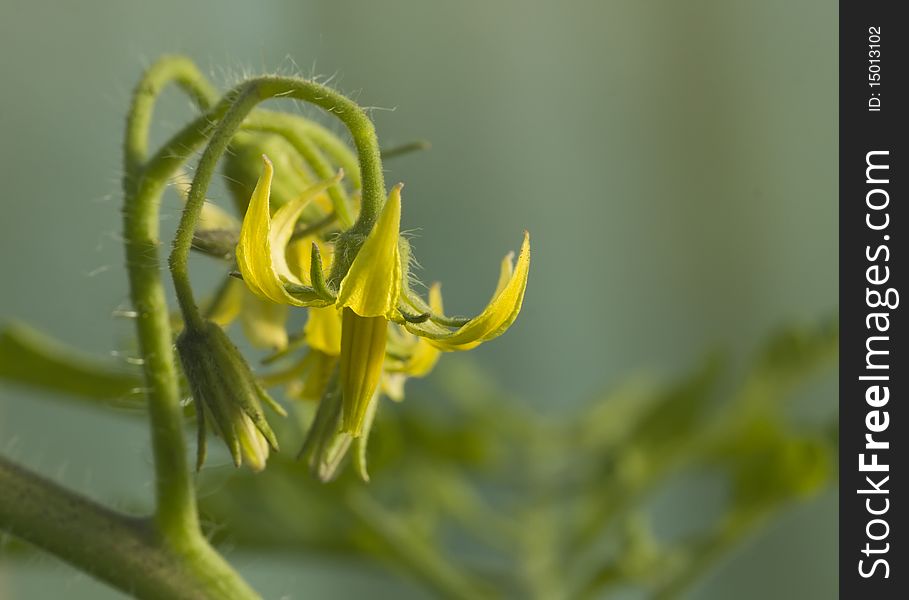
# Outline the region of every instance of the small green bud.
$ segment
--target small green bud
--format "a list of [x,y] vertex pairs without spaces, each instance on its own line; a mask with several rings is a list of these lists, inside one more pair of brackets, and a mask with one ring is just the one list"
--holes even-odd
[[197,468],[201,468],[205,455],[205,432],[206,420],[212,424],[229,449],[235,465],[239,467],[244,461],[255,471],[264,469],[270,448],[278,451],[277,440],[262,411],[261,402],[265,402],[282,416],[287,413],[264,390],[255,379],[246,361],[221,328],[213,322],[205,322],[202,326],[188,325],[177,339],[177,348],[196,408],[199,433]]

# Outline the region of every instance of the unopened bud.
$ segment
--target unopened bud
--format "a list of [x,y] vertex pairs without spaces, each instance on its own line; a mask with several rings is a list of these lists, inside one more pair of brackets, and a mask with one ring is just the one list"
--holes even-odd
[[[254,132],[240,132],[231,141],[230,151],[224,158],[224,172],[226,183],[232,195],[238,214],[244,215],[250,198],[262,171],[262,156],[266,154],[275,166],[275,175],[271,183],[270,205],[273,211],[298,197],[317,181],[296,149],[284,138],[277,134]],[[303,214],[304,222],[314,221],[323,216],[326,212],[320,209],[319,204],[313,201]]]
[[265,402],[281,415],[287,414],[264,390],[255,379],[246,361],[221,328],[213,322],[205,322],[201,327],[188,325],[177,340],[177,348],[196,408],[198,425],[200,429],[197,468],[201,467],[205,454],[205,421],[213,425],[226,444],[237,467],[246,462],[255,471],[264,469],[270,448],[276,451],[278,447],[277,440],[262,411],[261,403]]

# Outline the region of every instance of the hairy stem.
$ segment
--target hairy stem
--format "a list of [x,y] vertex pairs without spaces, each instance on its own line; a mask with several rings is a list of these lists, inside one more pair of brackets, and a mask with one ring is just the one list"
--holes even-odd
[[[192,64],[182,58],[166,58],[150,68],[136,89],[128,119],[125,146],[124,209],[124,238],[131,299],[136,315],[137,333],[142,358],[149,409],[155,469],[156,509],[152,526],[154,537],[183,567],[204,582],[193,598],[225,598],[247,600],[259,597],[208,543],[200,530],[192,475],[186,459],[186,444],[182,428],[182,411],[169,314],[159,269],[159,207],[164,188],[176,170],[208,137],[213,122],[226,112],[229,103],[223,101],[180,131],[148,161],[148,131],[156,97],[169,82],[175,82],[190,93],[201,107],[207,107],[214,103],[214,91]],[[184,597],[153,591],[142,597],[157,598]]]
[[128,517],[110,510],[86,498],[0,458],[0,528],[58,557],[74,566],[111,584],[135,597],[154,600],[210,600],[215,599],[248,600],[257,596],[209,547],[197,546],[192,554],[193,560],[177,554],[159,535],[151,520]]
[[218,99],[218,93],[189,59],[181,56],[165,56],[154,63],[146,72],[133,93],[132,103],[127,119],[127,127],[125,147],[125,169],[128,178],[134,179],[142,168],[148,151],[148,138],[154,106],[163,89],[172,83],[177,85],[192,98],[198,107],[204,111],[210,109]]
[[[136,324],[149,407],[156,479],[156,518],[163,534],[176,543],[192,540],[199,530],[192,476],[186,461],[186,447],[182,429],[182,413],[171,331],[165,294],[159,270],[159,215],[160,199],[168,179],[176,168],[204,141],[209,117],[198,120],[175,136],[175,141],[165,146],[166,160],[160,152],[146,165],[148,130],[156,97],[170,81],[176,81],[186,88],[198,73],[186,59],[168,58],[152,66],[137,86],[128,119],[125,146],[124,209],[124,239],[132,305],[136,313]],[[208,87],[198,76],[190,87],[201,94]]]

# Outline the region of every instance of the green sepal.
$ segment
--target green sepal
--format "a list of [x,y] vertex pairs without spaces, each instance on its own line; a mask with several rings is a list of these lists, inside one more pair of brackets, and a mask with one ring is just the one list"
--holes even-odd
[[310,268],[310,278],[313,290],[320,298],[327,302],[326,306],[335,303],[337,296],[328,286],[324,277],[323,264],[318,244],[312,241],[311,261]]

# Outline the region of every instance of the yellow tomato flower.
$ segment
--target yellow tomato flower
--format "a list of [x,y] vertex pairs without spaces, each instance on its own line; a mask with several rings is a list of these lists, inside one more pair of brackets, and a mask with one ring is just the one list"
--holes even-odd
[[[264,156],[264,170],[254,191],[243,223],[236,252],[238,267],[247,286],[256,294],[272,302],[310,308],[310,332],[314,341],[323,345],[323,349],[339,349],[339,374],[342,397],[341,430],[356,438],[362,434],[374,394],[382,379],[389,339],[389,327],[393,327],[391,347],[405,348],[403,360],[393,360],[386,372],[417,376],[427,373],[438,358],[438,351],[466,350],[501,335],[514,321],[521,307],[526,286],[530,260],[529,237],[526,233],[516,265],[511,254],[503,261],[498,285],[491,301],[478,317],[470,319],[449,318],[442,313],[442,300],[438,285],[432,287],[428,303],[410,290],[405,257],[407,246],[400,236],[401,185],[392,189],[373,227],[359,248],[347,272],[342,274],[336,290],[326,280],[320,247],[312,245],[309,253],[301,252],[291,266],[288,262],[287,248],[297,221],[307,205],[337,179],[322,182],[270,214],[270,188],[274,170],[270,161]],[[340,346],[334,346],[336,319],[340,311]],[[309,277],[304,276],[308,259]]]

